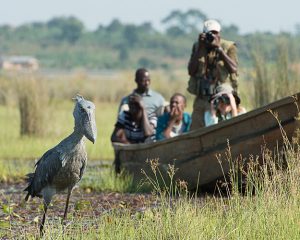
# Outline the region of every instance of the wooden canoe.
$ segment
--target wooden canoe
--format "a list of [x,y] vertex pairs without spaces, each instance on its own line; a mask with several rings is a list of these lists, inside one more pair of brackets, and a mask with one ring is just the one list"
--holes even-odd
[[[296,118],[299,112],[298,109],[300,98],[300,93],[298,93],[249,112],[218,124],[189,132],[173,138],[151,143],[126,145],[115,143],[113,144],[116,156],[116,169],[123,168],[133,175],[135,181],[145,177],[141,172],[142,168],[147,174],[151,175],[151,169],[147,160],[158,159],[160,170],[165,174],[168,168],[168,164],[173,164],[177,170],[175,177],[181,180],[185,180],[188,184],[189,189],[193,189],[197,187],[211,182],[227,173],[230,168],[229,162],[226,158],[226,152],[228,152],[228,144],[230,147],[231,159],[234,161],[239,158],[249,159],[250,156],[261,156],[263,146],[271,150],[283,147],[282,128],[285,132],[287,137],[291,139],[298,125]],[[281,123],[275,118],[272,112],[276,114]]]

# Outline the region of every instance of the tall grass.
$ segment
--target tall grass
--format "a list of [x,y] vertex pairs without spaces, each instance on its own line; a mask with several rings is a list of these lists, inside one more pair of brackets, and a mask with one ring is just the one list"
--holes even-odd
[[[265,148],[261,157],[265,165],[258,165],[255,157],[251,158],[246,172],[238,165],[232,164],[232,169],[227,196],[204,196],[199,198],[190,195],[186,190],[184,181],[172,182],[174,170],[170,165],[169,174],[170,181],[165,180],[162,185],[155,179],[147,179],[156,191],[156,201],[145,204],[143,209],[133,211],[125,206],[107,211],[103,211],[102,215],[96,216],[91,208],[89,217],[69,214],[72,224],[63,227],[58,219],[47,218],[45,239],[275,239],[300,239],[300,233],[300,149],[299,133],[290,143],[282,132],[285,143],[284,148],[274,152]],[[99,140],[95,146],[88,143],[87,147],[89,158],[94,160],[113,159],[113,152],[109,138],[115,122],[117,106],[120,99],[134,88],[133,72],[122,72],[105,74],[101,77],[88,75],[84,72],[78,72],[70,76],[37,76],[38,81],[42,81],[49,97],[47,108],[47,118],[43,126],[46,132],[43,136],[20,136],[21,119],[17,104],[18,94],[15,76],[1,75],[0,80],[0,149],[0,180],[6,180],[12,177],[18,179],[33,168],[33,160],[52,147],[73,130],[72,110],[73,106],[72,98],[77,92],[96,103],[96,116],[99,133]],[[253,99],[258,99],[257,107],[278,97],[291,94],[299,88],[299,76],[289,66],[284,46],[276,64],[272,65],[265,62],[263,56],[257,55],[257,62],[252,80],[258,79],[257,85],[247,82],[241,90],[241,95]],[[128,191],[131,183],[131,178],[116,178],[109,168],[98,173],[96,168],[94,174],[85,175],[81,186],[87,189],[103,191],[110,190]],[[168,98],[175,92],[186,93],[186,73],[181,71],[170,74],[163,72],[154,72],[152,86]],[[35,239],[37,235],[22,222],[18,226],[19,232],[14,232],[10,226],[4,228],[0,227],[0,238],[18,238]],[[248,84],[254,88],[254,93],[248,92]],[[255,103],[249,103],[248,110],[253,107]],[[30,80],[32,76],[27,76],[23,80]],[[278,85],[284,89],[277,92]],[[234,162],[228,153],[229,161]],[[240,175],[244,180],[241,186]],[[246,190],[240,193],[241,187]],[[1,218],[0,224],[5,223]],[[284,165],[277,163],[283,161]],[[30,159],[25,163],[24,159]]]
[[[283,137],[285,141],[283,152],[286,157],[286,168],[279,168],[277,162],[278,152],[272,152],[265,148],[262,156],[266,164],[258,169],[256,165],[249,166],[247,174],[247,186],[255,187],[255,191],[247,191],[242,194],[236,187],[232,188],[229,196],[208,196],[197,198],[190,196],[184,191],[179,194],[163,194],[171,192],[171,184],[169,190],[164,188],[155,188],[162,194],[157,194],[156,202],[146,204],[143,210],[133,212],[125,206],[105,212],[98,217],[92,216],[87,218],[69,214],[72,224],[66,227],[62,227],[58,219],[47,221],[45,239],[152,239],[275,239],[299,239],[300,235],[299,221],[300,213],[300,188],[299,184],[300,174],[300,149],[298,136],[291,142],[286,139],[283,131]],[[34,234],[24,228],[23,233],[28,239],[34,238]],[[231,175],[231,184],[237,184],[235,176]],[[170,179],[174,172],[170,166]],[[232,173],[238,170],[233,166]],[[156,185],[155,178],[150,180]]]
[[280,86],[282,86],[276,89],[275,96],[277,99],[286,96],[288,92],[289,93],[291,92],[292,80],[291,78],[290,80],[290,75],[288,67],[289,63],[288,48],[287,43],[283,41],[282,41],[278,43],[278,50],[276,62],[276,69],[275,74],[276,72],[276,77],[275,82]]
[[262,50],[258,47],[252,54],[254,62],[254,71],[255,73],[253,77],[254,89],[254,99],[255,107],[259,107],[271,102],[290,95],[296,93],[299,88],[299,84],[300,76],[296,69],[292,69],[287,44],[285,40],[280,39],[277,44],[277,49],[275,61],[274,63],[267,62]]
[[272,101],[273,96],[271,94],[270,88],[272,88],[273,84],[273,79],[269,77],[269,72],[267,68],[267,64],[266,64],[264,59],[263,56],[258,53],[254,53],[254,59],[256,75],[256,81],[254,81],[254,86],[257,91],[254,92],[255,100],[255,106],[257,107],[262,106]]
[[[72,114],[74,106],[74,104],[71,99],[59,104],[50,103],[48,107],[49,112],[45,124],[45,134],[42,136],[36,136],[32,137],[28,136],[22,137],[20,135],[20,123],[19,112],[16,108],[0,106],[0,123],[2,127],[0,129],[0,144],[1,148],[0,155],[0,159],[17,159],[21,160],[26,159],[34,159],[40,157],[45,151],[54,146],[73,131],[74,123]],[[89,159],[98,160],[107,160],[112,159],[113,153],[109,137],[112,131],[116,117],[117,104],[109,103],[96,103],[96,120],[98,128],[99,137],[94,145],[87,141],[86,140]]]
[[[77,71],[66,74],[49,74],[45,75],[15,74],[0,73],[0,82],[1,90],[5,88],[5,93],[1,91],[0,114],[0,159],[37,159],[48,149],[55,145],[72,131],[73,125],[73,119],[72,115],[73,107],[72,99],[77,92],[87,99],[94,101],[96,105],[96,119],[99,133],[99,137],[95,145],[88,143],[87,147],[89,159],[96,160],[113,160],[113,151],[110,141],[110,137],[116,120],[118,104],[122,97],[132,91],[136,86],[134,79],[134,71],[112,72],[106,72],[95,74],[89,74],[83,71]],[[271,66],[265,63],[262,59],[257,65],[257,75],[250,70],[243,70],[243,75],[248,75],[250,79],[244,82],[242,76],[239,91],[242,98],[242,103],[249,111],[256,105],[262,105],[273,100],[275,96],[276,82],[275,75],[270,74]],[[152,82],[152,88],[162,93],[167,100],[174,92],[182,92],[188,96],[188,106],[186,111],[191,113],[193,97],[186,92],[187,79],[186,70],[177,70],[170,73],[162,70],[151,72]],[[286,94],[299,88],[299,78],[296,69],[287,68],[283,63],[284,71],[288,71],[288,76],[294,77],[289,79],[291,91],[284,90]],[[32,132],[43,130],[43,134],[32,136],[21,136],[22,128],[22,120],[27,123]],[[28,101],[29,105],[20,106],[20,112],[17,99],[23,99],[23,93],[17,89],[23,89],[27,93],[26,100],[20,101],[20,103]],[[254,85],[256,77],[266,86]],[[260,100],[255,105],[255,100]],[[250,89],[256,89],[252,93]],[[285,48],[283,46],[282,55]]]
[[47,117],[48,95],[43,87],[42,82],[34,78],[27,79],[18,79],[17,83],[18,105],[20,113],[20,135],[32,135],[41,136],[45,131],[45,126],[44,122]]
[[[113,151],[110,141],[110,137],[116,120],[118,104],[122,97],[130,93],[136,86],[134,79],[134,72],[126,72],[104,73],[101,75],[89,75],[84,72],[75,72],[68,75],[48,75],[46,76],[25,74],[21,76],[17,74],[7,74],[1,73],[0,84],[2,88],[8,90],[9,94],[4,94],[0,107],[0,121],[1,125],[0,132],[0,159],[31,159],[38,158],[43,152],[57,144],[60,140],[71,132],[73,127],[73,119],[72,115],[73,107],[72,99],[76,93],[80,93],[87,99],[94,101],[96,105],[96,118],[99,134],[96,145],[87,144],[89,159],[100,160],[113,160]],[[152,82],[153,88],[162,92],[166,89],[166,98],[170,97],[173,92],[179,91],[184,92],[186,80],[181,77],[183,74],[179,71],[172,75],[168,75],[164,72],[154,72],[152,75]],[[25,133],[34,134],[34,136],[28,136],[22,137],[20,133]],[[192,106],[190,102],[188,110],[189,112]],[[44,134],[40,134],[42,130]]]
[[82,180],[79,186],[87,191],[110,192],[108,191],[125,192],[136,192],[138,189],[138,185],[134,184],[132,176],[127,174],[123,172],[120,174],[116,174],[112,166],[107,167],[101,166],[94,166],[87,169],[87,174],[84,175]]

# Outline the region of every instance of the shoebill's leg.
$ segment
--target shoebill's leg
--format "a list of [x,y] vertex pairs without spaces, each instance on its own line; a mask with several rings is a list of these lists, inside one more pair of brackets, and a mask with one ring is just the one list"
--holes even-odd
[[44,200],[44,211],[42,221],[40,225],[40,236],[42,237],[44,234],[44,227],[46,216],[47,211],[48,207],[48,206],[50,202],[49,203]]
[[65,208],[63,221],[65,221],[67,219],[67,215],[69,202],[70,196],[72,192],[73,186],[72,188],[68,188],[67,198]]
[[40,236],[43,236],[44,232],[44,228],[46,216],[47,210],[49,205],[51,201],[53,196],[55,195],[56,191],[55,189],[50,187],[47,187],[43,189],[42,192],[44,207],[44,212],[42,221],[40,225]]

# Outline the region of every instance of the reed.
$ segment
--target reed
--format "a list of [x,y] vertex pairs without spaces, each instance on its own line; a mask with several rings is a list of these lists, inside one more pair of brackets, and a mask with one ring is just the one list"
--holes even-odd
[[[0,74],[0,85],[9,90],[5,98],[6,100],[0,106],[0,142],[1,148],[0,155],[0,159],[5,160],[15,159],[13,160],[34,159],[39,158],[41,153],[55,145],[72,131],[73,123],[72,113],[73,107],[72,98],[76,93],[80,93],[88,99],[94,101],[96,105],[96,119],[99,133],[99,137],[95,145],[87,144],[88,155],[90,160],[113,160],[113,151],[110,141],[110,137],[116,120],[118,104],[122,97],[132,91],[135,87],[133,72],[129,71],[122,72],[106,73],[101,75],[97,74],[88,74],[85,72],[76,72],[65,75],[61,74],[57,75],[37,75],[25,74],[21,76],[12,74],[8,75]],[[186,75],[185,71],[176,70],[171,75],[164,71],[154,71],[152,74],[152,88],[163,93],[166,99],[174,92],[184,92],[186,87]],[[242,98],[242,103],[250,111],[254,106],[254,101],[267,96],[269,100],[261,100],[257,105],[270,101],[274,93],[268,88],[269,74],[263,75],[257,79],[264,81],[265,88],[254,85],[254,80],[255,74],[249,73],[249,80],[241,82],[239,91]],[[293,90],[299,88],[299,82],[296,68],[289,68],[287,69],[297,81],[290,81]],[[28,128],[35,135],[31,136],[21,136],[19,132],[25,132],[25,125],[28,124]],[[187,111],[191,113],[193,96],[186,94],[189,99]],[[22,97],[26,98],[21,103],[29,102],[30,103],[19,107],[17,99]],[[268,69],[260,72],[269,71],[269,67],[262,62],[256,65],[259,67],[264,67]],[[248,90],[253,88],[258,90],[253,92],[253,94],[259,94],[255,98],[250,91]],[[243,70],[245,76],[247,71]],[[264,94],[262,89],[266,89]],[[7,173],[1,175],[7,175]]]
[[20,116],[20,132],[21,136],[26,135],[32,135],[39,136],[43,135],[45,127],[45,123],[44,122],[46,118],[47,110],[47,102],[48,100],[47,93],[41,82],[34,78],[25,79],[17,79],[17,86],[18,104]]
[[255,91],[254,92],[255,106],[257,107],[262,106],[270,102],[273,98],[271,88],[272,90],[273,80],[269,75],[270,73],[267,65],[263,55],[258,51],[257,52],[253,54],[254,61],[255,65],[255,69],[256,77],[254,81],[254,87]]
[[274,62],[268,62],[263,50],[259,47],[252,52],[252,56],[254,64],[254,70],[255,74],[251,79],[253,82],[255,91],[254,92],[254,97],[255,107],[259,107],[271,102],[290,95],[296,93],[295,89],[299,89],[299,83],[300,77],[298,69],[294,67],[291,63],[287,43],[284,38],[278,40],[277,46],[277,50],[274,54],[276,55]]
[[[44,239],[80,239],[84,238],[93,239],[259,239],[271,239],[275,236],[279,239],[298,239],[300,235],[299,225],[300,209],[300,188],[299,184],[300,174],[300,139],[298,131],[290,142],[286,137],[282,128],[282,137],[285,143],[282,149],[272,150],[264,148],[260,156],[254,156],[248,160],[247,171],[238,164],[234,164],[235,159],[232,158],[228,147],[227,160],[232,162],[229,183],[234,186],[230,187],[228,195],[203,195],[196,197],[187,192],[184,184],[172,185],[172,181],[165,180],[162,186],[158,184],[161,176],[157,167],[159,163],[155,160],[150,161],[154,173],[153,177],[147,178],[156,190],[153,194],[155,201],[145,203],[142,209],[132,211],[129,204],[124,203],[118,207],[108,211],[104,211],[99,215],[95,215],[99,208],[93,209],[87,199],[74,203],[74,214],[69,214],[70,225],[62,226],[59,217],[47,220]],[[0,237],[7,238],[15,238],[21,234],[27,239],[36,239],[37,231],[20,221],[16,225],[18,213],[14,212],[12,199],[1,204],[4,217],[0,223],[3,227],[0,231]],[[168,173],[168,179],[173,180],[176,170],[173,166],[169,166]],[[246,191],[240,191],[240,174],[242,174],[245,180]],[[115,178],[114,174],[103,174],[103,178],[110,182],[110,177]],[[85,188],[87,189],[90,180],[86,178]],[[257,160],[262,160],[265,164],[259,166]]]

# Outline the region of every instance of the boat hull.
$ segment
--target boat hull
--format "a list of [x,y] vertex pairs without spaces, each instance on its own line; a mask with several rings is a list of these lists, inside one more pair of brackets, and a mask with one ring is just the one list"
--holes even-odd
[[290,140],[298,126],[298,121],[296,118],[298,115],[299,93],[294,96],[285,98],[265,106],[229,120],[220,123],[216,125],[189,132],[173,138],[153,143],[125,145],[116,143],[114,147],[116,155],[116,169],[124,169],[133,175],[135,182],[145,177],[141,170],[150,176],[154,176],[149,161],[155,159],[159,161],[159,168],[164,177],[168,177],[169,164],[174,165],[177,170],[174,177],[186,181],[190,189],[209,183],[227,174],[230,169],[230,163],[238,161],[246,163],[256,158],[263,165],[263,159],[262,155],[265,148],[272,151],[275,149],[281,149],[284,145],[283,136]]

